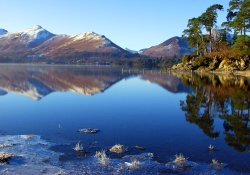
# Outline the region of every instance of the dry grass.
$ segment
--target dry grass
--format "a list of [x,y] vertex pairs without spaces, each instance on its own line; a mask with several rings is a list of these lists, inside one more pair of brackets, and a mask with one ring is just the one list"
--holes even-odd
[[178,164],[185,164],[188,158],[185,158],[183,154],[181,154],[177,155],[179,154],[175,155],[175,159],[174,162]]
[[81,143],[79,141],[73,149],[78,152],[83,151],[83,147]]
[[110,162],[110,160],[107,156],[104,150],[102,151],[97,151],[95,155],[96,158],[98,158],[98,160],[100,163],[101,164],[104,166],[107,166]]
[[126,166],[130,167],[128,168],[134,170],[136,169],[139,169],[141,164],[141,162],[135,159],[130,163],[129,162],[125,162]]

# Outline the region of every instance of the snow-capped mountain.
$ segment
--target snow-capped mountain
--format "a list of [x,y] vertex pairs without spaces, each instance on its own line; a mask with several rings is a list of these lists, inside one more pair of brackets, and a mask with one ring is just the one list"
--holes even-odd
[[115,44],[103,35],[98,34],[93,32],[88,32],[70,36],[68,35],[55,35],[38,25],[18,32],[12,33],[8,33],[0,37],[0,62],[15,62],[19,62],[42,59],[46,61],[53,62],[65,62],[69,63],[73,61],[76,62],[80,62],[86,58],[111,58],[123,56],[124,57],[129,57],[131,54]]
[[0,35],[4,35],[8,33],[8,31],[4,29],[1,29],[0,27]]
[[59,35],[52,38],[40,45],[35,49],[37,53],[42,54],[46,57],[53,58],[53,59],[57,58],[76,57],[103,57],[118,57],[122,55],[127,55],[131,54],[129,53],[118,46],[111,41],[103,35],[98,34],[93,32],[85,32],[87,33],[83,33],[76,35],[71,36],[63,35]]
[[151,47],[142,51],[141,54],[144,55],[155,57],[172,58],[177,58],[187,54],[191,54],[195,51],[193,50],[195,49],[189,48],[187,40],[180,37],[173,37],[156,46]]
[[5,35],[5,38],[19,40],[31,47],[34,47],[40,44],[54,36],[55,36],[54,34],[44,29],[40,26],[38,25],[36,25],[32,27],[15,33],[7,33],[9,34]]

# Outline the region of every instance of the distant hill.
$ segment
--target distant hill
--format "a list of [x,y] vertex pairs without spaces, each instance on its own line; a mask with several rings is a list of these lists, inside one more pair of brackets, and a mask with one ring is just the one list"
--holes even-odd
[[188,44],[187,40],[180,37],[173,37],[160,44],[149,48],[148,49],[144,49],[141,53],[143,55],[145,55],[153,57],[157,57],[172,58],[178,58],[184,55],[188,54],[192,54],[194,51],[194,49],[190,49],[188,46]]
[[48,61],[55,62],[69,63],[73,61],[76,63],[86,58],[105,58],[126,57],[130,57],[132,54],[118,46],[111,41],[103,35],[98,34],[93,32],[88,32],[70,36],[68,35],[56,35],[37,25],[22,31],[17,32],[13,33],[9,33],[3,29],[0,30],[0,62],[19,62],[40,61],[44,60]]

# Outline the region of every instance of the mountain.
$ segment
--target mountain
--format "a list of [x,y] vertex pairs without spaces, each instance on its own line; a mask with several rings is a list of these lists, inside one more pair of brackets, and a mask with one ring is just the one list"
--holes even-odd
[[37,61],[68,63],[75,63],[83,61],[84,59],[95,58],[103,58],[126,57],[130,57],[132,54],[118,46],[111,41],[103,35],[98,34],[93,32],[88,32],[70,36],[68,35],[56,35],[50,32],[38,25],[32,27],[25,30],[13,33],[6,33],[5,30],[2,30],[3,35],[0,36],[0,62],[24,62]]
[[137,52],[139,51],[132,50],[128,48],[125,48],[125,50],[133,54],[139,53]]
[[32,27],[25,30],[16,32],[14,33],[8,33],[0,37],[0,58],[4,57],[7,58],[14,58],[14,59],[27,57],[30,54],[32,54],[32,49],[41,44],[45,41],[55,36],[55,35],[42,28],[41,26],[37,25]]
[[4,29],[1,29],[0,27],[0,35],[6,35],[4,34],[8,33],[8,31]]
[[151,47],[147,49],[145,49],[140,53],[143,55],[154,57],[174,58],[176,58],[180,57],[184,55],[193,53],[194,49],[190,49],[188,46],[188,44],[187,40],[180,37],[173,37],[158,45]]
[[35,52],[43,55],[50,58],[55,59],[59,57],[61,58],[66,57],[99,57],[103,56],[118,57],[122,55],[129,55],[129,53],[118,46],[111,41],[103,35],[98,34],[93,32],[85,32],[87,33],[83,33],[76,35],[71,36],[63,35],[59,35],[52,38],[48,40],[39,46],[35,49]]

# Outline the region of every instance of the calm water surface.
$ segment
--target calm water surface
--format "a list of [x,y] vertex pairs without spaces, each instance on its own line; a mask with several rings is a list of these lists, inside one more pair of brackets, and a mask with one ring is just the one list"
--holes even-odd
[[[70,167],[69,162],[80,162],[87,157],[93,155],[96,150],[108,149],[115,144],[124,144],[128,149],[127,154],[154,153],[153,161],[164,164],[172,160],[176,154],[182,153],[192,161],[202,164],[209,164],[213,158],[225,163],[232,174],[250,173],[250,126],[249,122],[250,98],[250,80],[243,77],[185,74],[178,74],[162,73],[158,71],[139,70],[135,71],[113,67],[77,66],[48,66],[0,65],[0,104],[1,108],[0,119],[0,137],[30,134],[41,136],[42,140],[53,144],[48,150],[60,154],[59,161],[54,165],[60,167]],[[83,142],[84,148],[90,152],[87,156],[76,155],[72,149],[77,141]],[[81,134],[75,131],[82,128],[99,128],[100,132],[94,135]],[[132,148],[137,144],[145,148],[145,151],[137,151]],[[216,147],[216,151],[212,152],[207,151],[210,143]],[[7,168],[11,169],[12,164],[18,167],[18,161],[10,162]],[[0,165],[0,170],[6,167]],[[0,139],[0,144],[5,141]],[[119,155],[117,159],[125,155]]]

